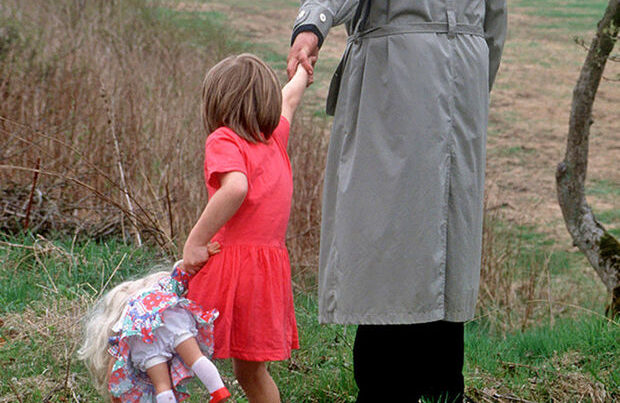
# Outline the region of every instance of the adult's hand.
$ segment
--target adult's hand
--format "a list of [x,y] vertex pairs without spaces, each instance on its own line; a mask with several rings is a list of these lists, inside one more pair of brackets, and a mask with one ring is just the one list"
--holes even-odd
[[317,60],[319,51],[318,44],[318,39],[317,35],[310,31],[304,31],[297,35],[292,46],[291,46],[287,60],[287,72],[289,80],[292,78],[296,71],[299,64],[301,64],[308,73],[308,86],[313,82],[313,67]]

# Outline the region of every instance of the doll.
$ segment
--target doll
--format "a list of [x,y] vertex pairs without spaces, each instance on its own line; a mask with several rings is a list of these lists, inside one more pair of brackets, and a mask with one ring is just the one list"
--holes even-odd
[[[137,402],[141,403],[182,401],[189,396],[183,382],[195,374],[207,388],[211,397],[210,402],[224,402],[230,396],[215,366],[207,357],[212,355],[213,341],[213,322],[218,316],[217,310],[205,310],[194,302],[184,298],[191,275],[182,270],[182,260],[174,264],[172,272],[157,272],[140,279],[119,284],[98,301],[86,321],[84,342],[78,353],[95,379],[95,385],[100,391],[110,395],[113,402]],[[217,244],[209,244],[209,254],[217,253],[219,248]]]

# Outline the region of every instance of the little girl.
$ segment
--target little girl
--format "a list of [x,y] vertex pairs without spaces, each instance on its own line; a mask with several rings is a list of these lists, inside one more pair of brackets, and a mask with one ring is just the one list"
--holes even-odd
[[[214,358],[232,358],[234,373],[250,402],[280,402],[279,391],[267,370],[266,362],[290,358],[291,350],[299,347],[291,284],[289,256],[284,241],[290,211],[293,181],[290,162],[286,151],[291,119],[307,85],[308,75],[301,67],[281,92],[276,74],[261,60],[249,53],[225,58],[208,72],[203,83],[203,122],[208,135],[206,142],[205,177],[209,198],[208,204],[188,237],[183,252],[184,267],[189,273],[202,268],[190,282],[188,298],[204,306],[214,307],[221,313],[214,330]],[[221,244],[221,252],[207,260],[206,245],[211,241]]]
[[[180,269],[180,262],[176,263],[172,272],[157,272],[138,280],[125,282],[112,289],[97,302],[86,323],[84,342],[78,354],[84,360],[95,379],[97,388],[105,394],[110,393],[113,402],[173,402],[184,400],[188,395],[183,383],[194,374],[204,383],[210,393],[211,402],[224,402],[230,395],[213,364],[203,353],[210,355],[212,351],[212,323],[218,314],[216,310],[204,311],[198,304],[182,297],[186,290],[191,275]],[[210,254],[218,253],[219,247],[215,244],[207,246]]]

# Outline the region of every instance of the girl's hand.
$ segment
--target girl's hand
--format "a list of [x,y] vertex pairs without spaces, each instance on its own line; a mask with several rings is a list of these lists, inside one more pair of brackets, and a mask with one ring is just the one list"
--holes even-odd
[[234,215],[242,204],[247,194],[248,188],[247,178],[244,173],[236,171],[219,174],[219,179],[221,186],[209,200],[199,219],[190,232],[183,249],[184,270],[190,274],[194,274],[200,270],[208,260],[211,250],[211,254],[219,252],[219,245],[213,245],[210,250],[209,242],[216,234],[219,229]]
[[184,245],[182,270],[194,276],[207,262],[210,256],[217,254],[221,251],[221,247],[219,243],[215,242],[211,242],[206,245],[193,245],[187,242],[185,246]]

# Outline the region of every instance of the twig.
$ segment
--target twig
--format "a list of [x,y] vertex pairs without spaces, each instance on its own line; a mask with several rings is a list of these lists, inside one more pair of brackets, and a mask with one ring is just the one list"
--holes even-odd
[[[535,372],[538,377],[540,377],[539,368],[538,368],[525,364],[518,363],[505,361],[500,360],[503,365],[511,367],[520,367],[525,368],[534,372]],[[554,371],[546,370],[549,372],[556,372]]]
[[7,380],[8,385],[17,398],[17,400],[21,403],[23,403],[23,401],[21,397],[15,388],[15,387],[13,384],[12,380]]
[[57,385],[57,386],[53,388],[43,400],[43,403],[46,403],[50,401],[51,399],[55,394],[57,392],[63,389],[63,385]]
[[102,295],[107,286],[118,270],[127,256],[127,253],[125,253],[122,257],[120,261],[111,274],[105,284],[104,284],[99,292],[99,295]]
[[[140,221],[140,224],[145,227],[150,229],[154,234],[161,234],[161,231],[158,226],[150,225],[142,220],[141,217],[128,210],[116,201],[99,191],[92,186],[76,178],[64,175],[54,172],[39,170],[40,173],[46,175],[64,179],[82,187],[92,192],[97,197],[122,211],[126,216],[130,218],[130,221],[134,227],[137,225],[135,221]],[[0,169],[9,169],[34,172],[33,168],[24,167],[12,165],[0,165]],[[145,218],[152,222],[154,222],[152,218],[149,214],[145,214]],[[161,245],[163,245],[162,241],[157,237],[154,239]],[[140,209],[144,212],[146,210]]]
[[171,202],[169,192],[169,185],[168,181],[166,181],[165,188],[165,192],[168,214],[169,221],[170,239],[173,240],[175,235],[174,233],[173,220]]
[[302,237],[310,233],[319,229],[320,229],[320,225],[315,225],[297,234],[293,234],[287,237],[285,241],[289,241],[297,238]]
[[26,210],[25,217],[23,224],[24,230],[27,230],[29,225],[29,220],[31,209],[33,199],[39,173],[40,165],[40,158],[37,159],[35,167],[35,171],[33,175],[33,181]]
[[[114,114],[108,100],[103,82],[101,82],[101,93],[108,115],[108,125],[110,129],[110,133],[113,139],[121,183],[121,187],[122,193],[125,197],[128,208],[132,215],[134,215],[134,209],[128,189],[126,181],[118,139],[116,135],[114,118]],[[138,246],[142,245],[140,233],[136,225],[134,225],[134,235]]]
[[44,263],[42,261],[39,257],[37,249],[35,247],[34,251],[34,255],[35,259],[44,270],[53,288],[54,293],[58,294],[58,290],[53,280],[53,279]]
[[[566,306],[587,312],[607,321],[609,323],[620,327],[620,322],[614,320],[604,315],[590,309],[569,303],[561,302],[556,300],[553,304]],[[550,301],[544,300],[530,300],[526,303],[547,303]]]
[[493,396],[493,397],[501,399],[506,399],[512,401],[524,403],[537,403],[535,402],[524,399],[511,395],[503,395],[496,393]]
[[9,246],[7,247],[16,248],[20,248],[25,249],[34,250],[38,247],[28,245],[16,244],[4,241],[0,241],[0,245]]
[[[47,135],[43,132],[35,129],[25,124],[0,116],[0,121],[4,121],[8,123],[14,124],[31,131],[36,134],[38,138],[44,138],[66,147],[80,157],[82,162],[96,171],[99,176],[105,179],[113,186],[121,190],[122,192],[122,187],[97,166],[84,157],[80,150],[65,142],[52,136]],[[130,194],[126,194],[133,202],[151,223],[151,226],[156,227],[156,223],[147,210]],[[19,136],[9,131],[0,128],[0,133],[6,134],[19,140],[37,147],[42,150],[43,150],[39,145],[32,141]],[[61,175],[56,175],[59,179],[67,179]]]
[[74,342],[70,351],[69,353],[66,349],[65,351],[67,355],[66,358],[66,369],[64,385],[65,392],[69,390],[70,390],[69,380],[71,372],[70,369],[71,369],[71,365],[72,357],[74,353],[77,346],[78,342]]

